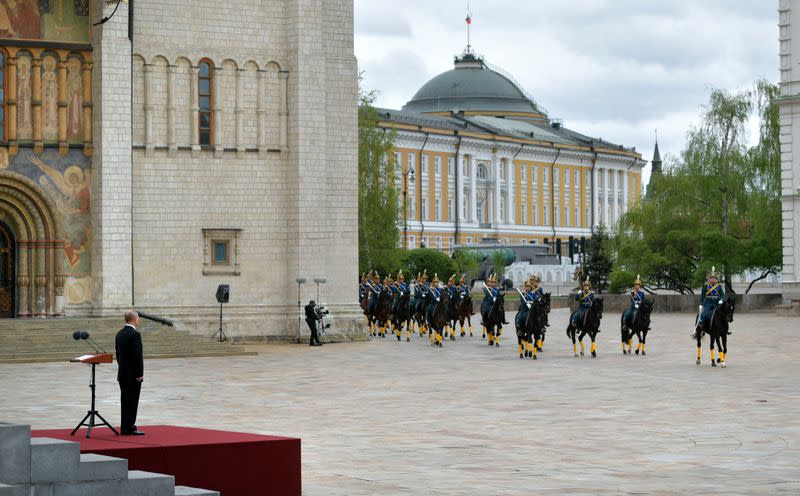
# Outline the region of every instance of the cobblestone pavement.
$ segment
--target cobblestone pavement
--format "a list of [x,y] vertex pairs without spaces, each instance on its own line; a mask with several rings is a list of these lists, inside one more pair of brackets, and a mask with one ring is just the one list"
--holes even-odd
[[[147,360],[139,424],[174,424],[302,437],[304,495],[686,494],[800,494],[800,393],[797,386],[800,320],[768,314],[737,314],[731,337],[727,369],[710,368],[706,346],[702,366],[695,366],[695,348],[688,334],[693,315],[655,314],[646,357],[621,355],[618,342],[617,315],[607,315],[598,340],[598,358],[574,358],[563,330],[567,311],[554,310],[543,356],[538,361],[520,360],[509,331],[498,348],[489,349],[479,335],[446,342],[439,350],[415,336],[410,344],[391,338],[365,343],[332,344],[319,348],[295,345],[258,346],[259,357]],[[34,428],[70,428],[84,415],[88,400],[88,369],[73,363],[0,365],[0,420],[31,423]],[[99,410],[117,423],[119,408],[114,366],[99,367]]]

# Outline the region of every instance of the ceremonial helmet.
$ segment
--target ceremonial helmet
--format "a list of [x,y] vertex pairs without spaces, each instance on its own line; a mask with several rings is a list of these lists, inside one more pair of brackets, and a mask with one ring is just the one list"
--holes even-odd
[[642,286],[643,284],[639,274],[637,274],[636,278],[633,283],[635,285],[637,285]]
[[466,282],[466,274],[464,273],[461,277],[459,283],[461,284],[465,284]]
[[530,290],[528,289],[532,289],[532,285],[530,280],[525,280],[524,283],[524,288]]
[[433,278],[431,282],[434,284],[437,283],[441,282],[440,281],[438,277],[438,273],[435,273]]
[[448,284],[457,282],[456,281],[456,275],[454,272],[449,278],[447,282],[448,282]]
[[366,273],[362,273],[361,276],[360,281],[362,284],[366,282],[367,280]]
[[385,277],[384,284],[386,285],[390,285],[394,282],[393,281],[391,274],[387,274],[386,279]]
[[426,281],[427,281],[428,277],[427,273],[427,269],[424,269],[424,270],[421,277],[423,282]]
[[493,273],[492,275],[491,273],[487,279],[487,282],[492,282],[496,283],[497,282],[496,275]]
[[710,273],[709,272],[708,277],[709,279],[713,277],[714,279],[718,278],[718,275],[715,269],[715,266],[712,266]]
[[404,281],[405,278],[404,277],[402,270],[400,270],[397,275],[397,280],[400,282]]
[[541,276],[538,274],[532,274],[529,280],[532,282],[540,283],[541,281]]
[[588,276],[582,284],[582,287],[585,287],[588,286],[590,290],[592,286],[590,279],[589,280]]
[[381,280],[378,272],[376,271],[374,271],[373,279],[378,281],[379,284]]

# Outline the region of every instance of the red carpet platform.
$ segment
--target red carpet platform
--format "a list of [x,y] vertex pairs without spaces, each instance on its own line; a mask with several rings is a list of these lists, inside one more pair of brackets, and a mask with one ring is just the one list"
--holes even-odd
[[94,428],[91,438],[85,438],[85,429],[78,431],[74,437],[69,435],[71,429],[32,431],[32,437],[47,437],[80,442],[80,453],[92,453],[128,459],[130,470],[141,470],[167,474],[175,476],[176,484],[220,491],[223,496],[288,495],[295,496],[301,494],[301,439],[172,426],[142,426],[145,436],[115,436],[108,428]]

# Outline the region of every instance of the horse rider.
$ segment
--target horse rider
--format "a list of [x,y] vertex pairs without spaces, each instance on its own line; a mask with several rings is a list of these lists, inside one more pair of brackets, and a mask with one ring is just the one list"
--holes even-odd
[[592,306],[595,299],[595,295],[592,291],[591,287],[591,283],[588,277],[582,284],[582,292],[575,296],[575,300],[579,302],[579,307],[572,315],[570,321],[573,327],[577,329],[581,329],[588,311]]
[[639,306],[646,300],[646,295],[642,288],[642,282],[638,274],[633,284],[633,288],[630,293],[630,305],[623,313],[623,325],[626,331],[630,330],[633,324],[637,310],[638,312]]
[[[491,310],[501,290],[497,286],[497,279],[495,274],[491,274],[487,279],[484,288],[484,298],[482,303],[481,312],[482,316],[488,314]],[[498,325],[498,332],[502,329],[502,325]],[[503,324],[509,324],[504,319]],[[487,324],[483,323],[484,330]]]
[[372,279],[374,283],[371,288],[371,293],[370,300],[368,304],[368,313],[373,314],[377,305],[380,294],[383,292],[384,288],[380,282],[380,278],[379,273],[375,271]]
[[713,265],[711,271],[708,276],[707,281],[701,292],[698,311],[699,315],[698,323],[692,335],[692,339],[697,339],[703,332],[707,332],[713,316],[717,308],[726,301],[726,296],[723,287],[719,284],[717,274]]
[[400,300],[402,296],[409,293],[409,287],[405,280],[405,279],[401,269],[397,275],[397,280],[394,287],[394,291],[397,295],[396,299],[394,300],[392,310],[393,314],[396,314],[399,304]]
[[[454,273],[448,278],[447,285],[445,289],[448,292],[449,296],[450,305],[452,305],[452,308],[456,308],[456,298],[458,293],[458,289],[456,286],[456,274]],[[455,340],[455,326],[451,329],[445,329],[449,332],[451,340]],[[449,328],[449,319],[446,327]],[[448,308],[448,312],[450,311]]]
[[[459,299],[463,300],[469,293],[469,286],[466,281],[466,274],[463,274],[461,278],[457,287],[457,291]],[[471,315],[474,315],[474,311],[471,310]]]
[[368,280],[366,274],[362,273],[360,280],[359,289],[359,301],[361,302],[366,297],[369,292],[369,287],[367,284]]
[[523,328],[529,312],[534,302],[534,295],[530,280],[526,280],[524,283],[524,290],[526,291],[520,293],[520,304],[518,312],[515,319],[516,328],[519,330]]
[[[445,289],[441,287],[437,272],[435,273],[428,291],[427,298],[427,306],[425,310],[426,315],[432,316],[436,309],[437,304],[441,301],[441,297],[444,290]],[[431,340],[436,344],[441,345],[443,335],[438,333],[434,335],[431,331]]]

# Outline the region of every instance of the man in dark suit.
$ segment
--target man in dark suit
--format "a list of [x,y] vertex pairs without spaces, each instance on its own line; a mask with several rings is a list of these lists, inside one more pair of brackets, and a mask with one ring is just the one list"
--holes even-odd
[[319,339],[317,326],[317,322],[318,318],[315,308],[316,304],[312,299],[305,308],[306,321],[309,328],[311,332],[310,342],[310,346],[320,346],[322,345]]
[[125,314],[125,326],[117,333],[115,342],[116,354],[118,365],[118,380],[121,393],[121,435],[144,435],[144,433],[138,430],[135,424],[137,415],[140,392],[143,379],[143,355],[141,335],[137,330],[140,320],[137,312],[129,309]]

